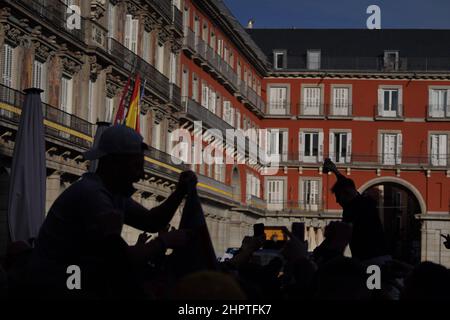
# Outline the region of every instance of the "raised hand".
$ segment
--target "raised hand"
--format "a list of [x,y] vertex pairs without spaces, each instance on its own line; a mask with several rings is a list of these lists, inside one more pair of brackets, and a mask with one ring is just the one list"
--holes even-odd
[[190,191],[195,188],[198,182],[197,176],[194,172],[189,170],[190,171],[185,171],[180,174],[179,181],[177,185],[177,191],[184,193],[182,194],[186,194]]
[[447,241],[444,241],[444,244],[447,249],[450,249],[450,234],[444,235],[441,234],[441,238],[442,237]]

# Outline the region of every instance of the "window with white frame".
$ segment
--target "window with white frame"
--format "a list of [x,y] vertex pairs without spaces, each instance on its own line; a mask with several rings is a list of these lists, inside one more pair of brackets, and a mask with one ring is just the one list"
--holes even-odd
[[302,96],[302,115],[320,115],[322,112],[322,87],[303,87]]
[[114,99],[109,97],[106,97],[105,109],[105,113],[104,117],[105,121],[111,123],[113,122],[114,104]]
[[288,131],[280,129],[267,129],[267,134],[265,150],[267,150],[267,154],[270,156],[275,155],[279,155],[279,159],[282,161],[287,161],[288,157]]
[[41,95],[41,99],[44,103],[45,102],[47,101],[46,96],[47,98],[47,70],[46,63],[41,62],[37,60],[34,60],[33,65],[33,74],[32,85],[34,88],[38,88],[43,90],[43,92]]
[[384,68],[389,71],[394,71],[398,70],[399,66],[399,53],[398,51],[394,51],[390,50],[384,52]]
[[161,73],[164,73],[164,44],[158,42],[157,47],[156,62],[156,66],[157,70]]
[[214,179],[218,181],[223,182],[225,181],[225,165],[223,164],[215,164],[214,167]]
[[383,133],[381,135],[382,157],[382,163],[386,165],[393,165],[401,163],[402,145],[402,133]]
[[183,13],[183,25],[185,30],[190,27],[190,12],[188,7],[185,7]]
[[203,107],[208,108],[209,104],[209,88],[205,82],[202,82],[202,91],[201,104]]
[[287,114],[287,96],[288,88],[286,87],[270,87],[269,90],[269,113],[273,115],[283,115]]
[[233,125],[233,116],[234,114],[232,106],[230,101],[224,100],[223,103],[223,120],[230,124],[231,125]]
[[155,148],[159,150],[161,147],[161,123],[154,123],[152,127],[152,146]]
[[181,89],[182,98],[183,100],[188,96],[189,92],[189,72],[187,68],[183,68],[182,78]]
[[306,131],[301,131],[299,135],[300,152],[299,157],[300,162],[311,163],[315,163],[321,161],[323,157],[323,132],[319,131],[310,132]]
[[378,93],[379,97],[378,96],[379,110],[379,116],[386,117],[397,117],[401,115],[402,90],[398,88],[380,88]]
[[448,155],[448,134],[430,134],[431,164],[434,166],[447,166],[449,156]]
[[95,102],[95,82],[90,79],[89,78],[88,91],[88,121],[92,123],[94,123],[96,122],[95,115],[96,110],[94,100]]
[[282,210],[284,206],[285,196],[285,179],[267,179],[266,182],[266,189],[267,209],[272,211],[277,210]]
[[274,68],[277,69],[285,69],[287,64],[286,57],[286,51],[274,51]]
[[128,49],[137,54],[138,44],[139,23],[139,19],[133,19],[133,16],[127,13],[126,18],[125,25],[124,44]]
[[235,116],[236,114],[236,118],[235,123],[236,129],[241,129],[241,116],[240,111],[236,109]]
[[215,91],[211,89],[209,91],[209,95],[208,108],[212,113],[216,114],[217,100],[217,95]]
[[116,22],[116,6],[110,1],[109,0],[108,7],[108,37],[111,38],[115,38]]
[[194,73],[192,73],[192,99],[197,102],[199,102],[199,81],[197,75]]
[[72,114],[73,89],[73,82],[72,78],[70,78],[64,75],[61,79],[60,98],[60,109],[67,113]]
[[[139,121],[140,131],[141,136],[144,138],[144,143],[147,143],[148,129],[147,122],[147,118],[145,114],[140,113],[140,117]],[[170,151],[167,153],[170,153],[171,150],[167,150]],[[169,147],[169,144],[168,145]]]
[[329,133],[329,156],[331,160],[337,163],[349,163],[351,160],[351,142],[352,144],[351,132],[333,132],[333,131]]
[[340,116],[346,116],[350,115],[350,103],[351,105],[350,96],[350,88],[348,87],[333,87],[332,92],[332,111],[333,115]]
[[316,211],[320,209],[321,180],[317,179],[313,179],[303,178],[300,181],[300,208],[307,211]]
[[247,173],[246,186],[246,190],[247,200],[250,200],[252,196],[260,198],[260,179],[255,175],[251,173]]
[[151,63],[151,58],[152,46],[151,35],[148,31],[144,31],[143,34],[143,59],[149,63]]
[[433,118],[441,118],[450,116],[450,88],[433,88],[429,90],[429,116]]
[[223,44],[223,39],[218,39],[217,46],[217,51],[218,55],[222,57],[223,55],[223,48],[224,42]]
[[177,56],[175,53],[171,52],[170,55],[170,82],[176,84],[177,82]]
[[319,50],[308,50],[307,53],[307,69],[310,70],[316,70],[320,69],[321,65],[321,51]]
[[14,88],[13,79],[13,71],[14,51],[13,47],[8,44],[4,44],[3,48],[2,61],[2,84],[10,88]]

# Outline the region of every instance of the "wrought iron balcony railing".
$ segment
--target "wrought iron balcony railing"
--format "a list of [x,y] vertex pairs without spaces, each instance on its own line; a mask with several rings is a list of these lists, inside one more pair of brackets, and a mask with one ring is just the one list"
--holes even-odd
[[[61,139],[67,142],[71,143],[87,148],[92,144],[86,139],[87,138],[92,137],[92,129],[93,125],[89,122],[72,114],[67,113],[57,108],[51,106],[45,103],[42,103],[43,113],[45,119],[58,126],[65,128],[66,130],[57,129],[54,125],[46,125],[46,134],[54,138]],[[0,85],[0,102],[7,105],[14,107],[20,110],[24,102],[25,94],[21,92],[2,85]],[[16,124],[19,124],[20,117],[18,113],[0,108],[0,118],[11,121]],[[79,135],[80,134],[86,137],[84,138]]]
[[195,34],[191,28],[187,27],[185,27],[184,30],[184,35],[183,44],[184,48],[192,52],[193,54],[196,50],[196,38]]
[[399,104],[390,106],[386,106],[383,104],[379,104],[375,106],[374,114],[375,114],[377,118],[398,118],[398,119],[402,118],[403,114],[403,105]]
[[147,0],[154,9],[165,19],[167,23],[172,23],[172,2],[167,0]]
[[183,34],[183,15],[181,11],[174,5],[172,5],[172,21],[174,29],[178,34],[182,36]]
[[325,105],[322,103],[302,103],[298,104],[299,111],[299,115],[307,117],[310,116],[312,117],[317,116],[323,117],[325,114]]
[[169,79],[161,73],[153,66],[113,38],[109,38],[109,53],[116,63],[130,73],[140,72],[142,77],[147,80],[147,84],[157,96],[158,96],[165,102],[169,102],[170,98],[170,90]]
[[445,119],[450,120],[450,104],[442,103],[444,104],[429,104],[428,107],[428,118],[431,119]]
[[[78,19],[68,20],[69,17],[78,14],[72,11],[65,3],[59,0],[5,0],[15,6],[19,5],[29,11],[33,17],[39,17],[44,21],[54,26],[59,30],[64,32],[80,41],[85,41],[85,33],[86,19],[80,15]],[[80,20],[80,25],[71,25],[71,21],[75,21]]]

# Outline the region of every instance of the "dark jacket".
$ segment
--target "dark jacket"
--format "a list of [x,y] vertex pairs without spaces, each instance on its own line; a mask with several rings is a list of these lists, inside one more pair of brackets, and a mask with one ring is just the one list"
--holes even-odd
[[350,242],[350,247],[352,254],[352,256],[361,260],[365,260],[380,256],[386,255],[387,253],[383,228],[380,219],[376,205],[376,202],[368,196],[364,195],[358,195],[344,208],[343,215],[343,221],[349,223],[353,224],[352,238]]

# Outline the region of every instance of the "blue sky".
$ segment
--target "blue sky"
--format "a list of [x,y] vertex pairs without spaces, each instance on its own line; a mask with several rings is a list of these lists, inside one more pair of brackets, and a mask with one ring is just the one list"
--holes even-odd
[[319,0],[223,0],[242,24],[246,26],[250,18],[255,19],[255,28],[289,28],[293,27],[306,28],[366,28],[366,21],[369,15],[365,13],[368,6],[374,4],[381,7],[381,28],[405,28],[450,29],[450,0]]

